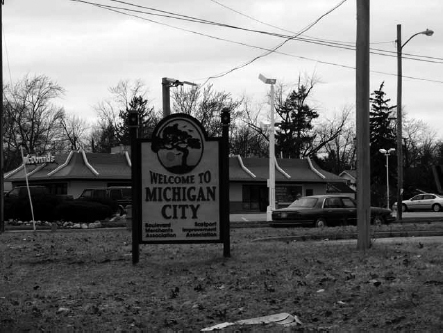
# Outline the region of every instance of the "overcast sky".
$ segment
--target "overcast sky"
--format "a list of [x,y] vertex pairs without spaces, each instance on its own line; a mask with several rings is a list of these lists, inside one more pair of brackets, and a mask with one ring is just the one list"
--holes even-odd
[[[69,113],[88,119],[96,118],[92,107],[109,96],[108,88],[117,84],[121,80],[143,80],[149,90],[148,98],[154,107],[161,109],[161,78],[166,77],[203,84],[209,78],[243,65],[266,52],[259,48],[272,49],[284,41],[282,37],[267,34],[293,35],[319,21],[301,35],[307,42],[289,40],[278,50],[222,77],[210,80],[216,90],[229,92],[235,98],[245,95],[257,103],[265,102],[269,87],[258,80],[259,73],[287,84],[295,84],[299,75],[315,76],[319,81],[314,90],[310,103],[317,108],[320,116],[330,118],[345,107],[355,106],[355,51],[345,48],[354,48],[356,37],[356,0],[349,0],[340,5],[341,0],[156,0],[129,0],[125,3],[107,0],[90,0],[91,3],[134,9],[142,12],[126,12],[139,17],[124,15],[85,3],[66,0],[6,0],[3,9],[3,74],[5,84],[22,78],[27,74],[44,74],[66,89],[66,95],[59,103]],[[418,35],[403,48],[403,52],[420,60],[403,59],[403,104],[408,117],[422,120],[443,137],[443,0],[371,0],[371,41],[371,93],[385,81],[385,91],[392,105],[396,105],[397,73],[396,44],[397,24],[401,24],[403,43],[415,33],[430,29],[435,32],[433,36]],[[146,14],[144,12],[169,15],[173,13],[238,27],[243,29],[235,29]],[[158,12],[128,5],[135,4],[171,13]],[[259,30],[267,33],[249,32],[244,29]],[[389,56],[377,55],[383,51]]]

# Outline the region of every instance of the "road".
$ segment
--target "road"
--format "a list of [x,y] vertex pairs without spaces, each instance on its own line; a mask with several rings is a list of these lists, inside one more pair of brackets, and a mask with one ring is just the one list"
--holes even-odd
[[[266,222],[266,213],[244,213],[242,214],[230,214],[230,222]],[[443,222],[443,212],[422,211],[420,212],[403,212],[402,218],[406,220],[417,218],[422,219],[431,219],[436,220],[441,219]]]

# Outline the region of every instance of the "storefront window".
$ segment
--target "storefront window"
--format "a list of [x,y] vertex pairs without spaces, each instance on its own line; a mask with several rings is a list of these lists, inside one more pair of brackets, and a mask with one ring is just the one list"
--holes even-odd
[[242,204],[243,210],[250,211],[266,211],[266,207],[268,204],[268,195],[266,186],[258,185],[243,185],[242,192]]

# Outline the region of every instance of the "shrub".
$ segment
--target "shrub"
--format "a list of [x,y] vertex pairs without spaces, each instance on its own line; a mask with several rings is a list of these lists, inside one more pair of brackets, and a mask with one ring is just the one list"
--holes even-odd
[[75,201],[82,202],[86,202],[99,203],[106,206],[110,207],[111,211],[111,213],[109,216],[113,214],[114,213],[118,212],[119,205],[118,205],[117,201],[107,198],[83,198]]
[[[59,204],[60,200],[55,195],[47,194],[33,194],[32,197],[32,204],[34,212],[34,219],[39,220],[54,221],[54,208]],[[5,198],[5,219],[32,220],[32,215],[30,203],[28,197],[12,197],[10,198]]]
[[77,222],[92,222],[98,220],[102,220],[106,218],[111,216],[113,211],[110,206],[98,202],[90,201],[82,201],[66,201],[56,207],[54,213],[56,219],[61,220]]

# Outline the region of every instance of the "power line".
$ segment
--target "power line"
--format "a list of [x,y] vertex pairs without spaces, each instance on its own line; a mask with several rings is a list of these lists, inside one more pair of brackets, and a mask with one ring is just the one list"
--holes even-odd
[[[195,23],[200,23],[240,30],[283,38],[286,40],[283,44],[290,40],[298,41],[336,48],[355,51],[355,46],[341,42],[326,40],[318,38],[310,38],[300,37],[301,32],[296,36],[292,36],[268,32],[266,31],[250,29],[220,23],[193,17],[187,15],[177,14],[172,12],[160,10],[144,6],[132,4],[124,1],[114,0],[108,0],[111,1],[135,7],[161,12],[163,14],[156,14],[144,11],[120,7],[99,4],[83,0],[72,0],[70,1],[84,3],[112,11],[125,15],[131,16],[148,21],[181,30],[198,34],[209,37],[208,35],[177,27],[167,24],[141,17],[137,15],[121,12],[121,10],[128,12],[132,12],[146,15],[159,16],[178,20],[189,21]],[[409,54],[404,54],[404,59],[436,63],[443,63],[443,58],[424,56]],[[382,49],[372,49],[371,54],[375,54],[383,56],[396,57],[396,52]]]
[[[214,0],[209,0],[237,13],[263,24],[297,35],[296,37],[294,37],[258,30],[244,28],[194,17],[190,16],[157,9],[150,7],[143,6],[120,0],[109,0],[109,1],[135,7],[163,13],[164,14],[155,14],[144,11],[132,10],[127,8],[102,5],[111,8],[137,12],[143,14],[158,16],[180,20],[183,20],[198,23],[214,25],[224,27],[258,33],[288,39],[292,39],[300,41],[333,47],[351,50],[355,50],[355,43],[330,40],[306,36],[307,38],[302,38],[298,36],[302,34],[302,32],[296,33],[261,21],[233,9]],[[443,60],[443,58],[424,56],[409,54],[403,54],[404,59],[408,59],[420,61],[425,61],[417,58],[422,58],[438,60]],[[371,49],[374,51],[384,52],[388,54],[383,54],[375,52],[371,53],[385,56],[389,56],[396,57],[396,51],[392,51],[380,49]],[[78,0],[71,0],[75,1],[88,3],[86,1]],[[338,5],[340,6],[347,0],[344,0]],[[382,43],[392,43],[390,42],[379,42]],[[434,63],[439,63],[438,61]]]
[[[174,29],[187,32],[198,35],[217,40],[227,42],[244,46],[263,50],[268,51],[272,54],[272,49],[265,48],[248,44],[210,35],[179,27],[174,26],[166,23],[160,22],[137,15],[124,12],[113,8],[109,8],[110,6],[103,5],[82,0],[70,0],[70,1],[83,3],[98,7],[99,8],[108,10],[119,14],[136,18],[153,23],[165,26]],[[301,59],[339,67],[351,69],[355,70],[355,67],[340,64],[324,61],[314,59],[306,57],[293,55],[281,52],[274,50],[273,52],[276,53]],[[428,79],[421,78],[408,76],[403,76],[405,78],[424,81],[438,83],[443,83],[443,81]],[[381,74],[388,75],[397,75],[395,74],[375,71],[370,72]]]
[[[214,3],[238,14],[259,23],[279,30],[291,33],[292,34],[296,34],[295,32],[290,30],[273,25],[257,19],[249,15],[243,13],[230,7],[215,0],[208,0]],[[331,40],[323,39],[323,41],[334,42],[351,45],[355,45],[355,42],[347,42],[343,41]],[[377,44],[392,43],[395,41],[387,41],[385,42],[374,42],[370,44]],[[318,38],[306,35],[306,37],[316,40],[315,39],[321,40]]]
[[217,74],[218,75],[208,77],[206,81],[202,84],[204,85],[211,79],[222,77],[229,74],[250,64],[261,58],[262,58],[272,53],[273,53],[279,49],[290,40],[295,38],[307,31],[317,24],[320,20],[338,8],[344,3],[348,0],[343,0],[338,4],[336,5],[310,24],[300,32],[292,37],[289,38],[284,41],[271,50],[264,53],[241,65],[235,67],[223,73]]

